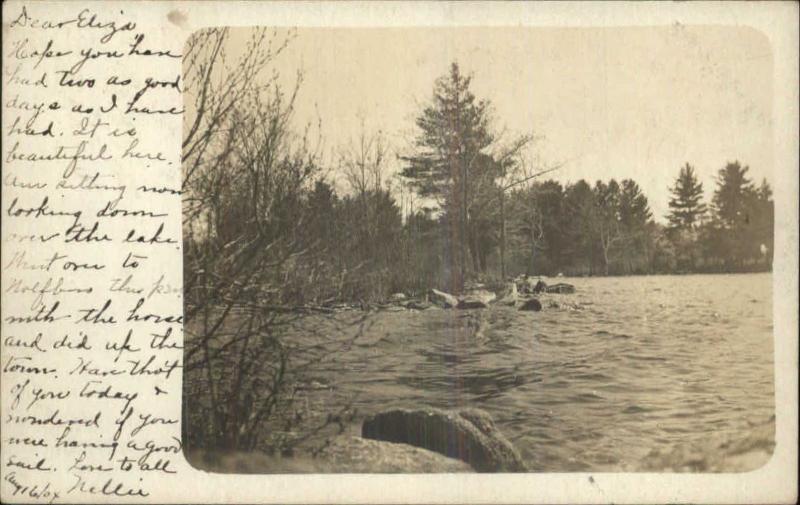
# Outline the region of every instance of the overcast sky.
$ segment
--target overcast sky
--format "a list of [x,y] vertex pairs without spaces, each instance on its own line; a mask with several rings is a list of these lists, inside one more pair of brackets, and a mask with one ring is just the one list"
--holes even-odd
[[[434,79],[447,72],[450,61],[458,61],[464,71],[473,74],[473,93],[492,102],[496,127],[514,133],[532,133],[543,136],[530,154],[544,164],[567,163],[552,177],[565,183],[584,179],[634,178],[648,197],[656,219],[662,220],[668,208],[669,189],[680,167],[687,161],[696,166],[709,199],[716,173],[727,161],[738,160],[750,167],[750,175],[758,182],[764,176],[772,184],[772,55],[767,39],[750,28],[693,27],[675,26],[648,28],[454,28],[298,29],[294,41],[276,63],[284,76],[302,68],[305,78],[298,97],[297,124],[320,119],[328,152],[357,138],[362,117],[369,131],[383,129],[397,149],[404,149],[414,134],[414,118],[431,97]],[[233,38],[232,52],[236,51],[243,30]]]

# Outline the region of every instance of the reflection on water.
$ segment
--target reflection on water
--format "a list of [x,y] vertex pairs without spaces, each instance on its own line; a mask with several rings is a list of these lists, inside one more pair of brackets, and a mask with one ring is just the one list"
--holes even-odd
[[576,311],[548,309],[538,313],[522,312],[501,305],[478,311],[438,310],[377,313],[369,330],[360,343],[338,357],[334,366],[319,371],[319,380],[334,386],[323,393],[331,403],[356,396],[357,411],[366,414],[394,407],[480,407],[490,412],[499,426],[535,471],[643,470],[647,454],[703,444],[710,435],[743,439],[753,426],[774,414],[771,274],[740,275],[668,276],[572,279],[579,293],[565,296],[583,308]]

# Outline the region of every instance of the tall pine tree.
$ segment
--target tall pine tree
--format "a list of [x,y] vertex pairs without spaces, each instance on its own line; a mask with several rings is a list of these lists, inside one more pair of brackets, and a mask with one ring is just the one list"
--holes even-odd
[[717,187],[712,199],[713,211],[713,226],[715,230],[716,238],[713,245],[713,251],[715,255],[723,259],[727,270],[739,270],[745,267],[745,263],[753,256],[759,245],[752,240],[752,234],[754,211],[754,203],[757,197],[757,193],[747,174],[750,168],[742,165],[737,161],[727,163],[725,167],[719,170],[717,178]]
[[646,259],[648,255],[647,242],[648,225],[651,221],[652,215],[647,197],[643,194],[638,184],[631,179],[624,179],[621,184],[621,191],[619,201],[619,210],[620,224],[623,232],[624,242],[621,253],[622,266],[627,274],[636,271],[645,272],[650,268]]
[[[455,291],[461,291],[466,276],[469,204],[480,184],[486,184],[487,174],[479,172],[498,167],[496,163],[478,163],[486,155],[485,151],[495,140],[490,128],[489,101],[477,99],[470,89],[471,77],[463,75],[458,64],[453,62],[448,74],[436,80],[432,100],[416,119],[418,134],[415,140],[415,154],[402,158],[408,163],[401,173],[421,196],[434,197],[445,212],[444,217],[449,229],[448,256],[451,271],[449,288]],[[499,174],[489,174],[489,179],[499,176]]]
[[670,212],[667,216],[672,229],[691,230],[697,227],[708,208],[702,201],[703,195],[703,186],[698,180],[694,168],[687,163],[681,170],[674,186],[670,190],[672,197],[669,202]]
[[717,178],[717,187],[712,200],[715,218],[724,228],[736,231],[749,221],[749,215],[747,206],[749,199],[753,197],[755,190],[751,180],[747,176],[749,166],[743,166],[736,160],[735,162],[727,163],[725,167],[719,170]]

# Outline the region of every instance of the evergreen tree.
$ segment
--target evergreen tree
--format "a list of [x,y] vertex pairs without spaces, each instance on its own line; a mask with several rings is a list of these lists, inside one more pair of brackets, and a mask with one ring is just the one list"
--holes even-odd
[[575,183],[567,186],[564,192],[564,202],[562,207],[564,211],[566,254],[572,266],[585,265],[585,270],[581,269],[583,273],[593,274],[595,263],[595,238],[598,228],[595,196],[590,185],[582,179]]
[[749,167],[741,165],[737,160],[728,164],[718,172],[717,181],[717,187],[712,200],[715,220],[724,228],[738,231],[749,219],[747,211],[748,199],[753,196],[755,190],[747,174]]
[[773,255],[774,237],[774,203],[772,199],[772,191],[770,186],[764,178],[752,199],[750,214],[750,228],[748,241],[753,246],[752,251],[754,257],[766,264],[767,268],[771,268]]
[[652,216],[647,197],[643,193],[637,183],[631,179],[624,179],[622,183],[619,198],[619,217],[624,245],[622,249],[622,256],[626,271],[630,273],[637,269],[648,271],[649,267],[647,259],[647,243],[648,224],[651,220]]
[[652,216],[647,197],[642,193],[641,189],[636,182],[631,179],[626,179],[622,181],[621,190],[619,197],[619,215],[621,224],[628,235],[632,235],[637,233],[645,226]]
[[[435,81],[432,103],[426,106],[416,120],[419,133],[415,141],[415,154],[403,159],[408,163],[401,173],[421,196],[434,197],[445,212],[445,217],[449,230],[448,256],[451,269],[451,289],[458,291],[462,288],[466,274],[466,252],[468,236],[468,209],[478,184],[485,184],[487,177],[479,171],[498,168],[497,163],[475,163],[495,139],[490,130],[489,101],[477,99],[470,89],[471,77],[463,75],[457,63],[452,63],[448,74]],[[493,180],[500,173],[488,177]]]
[[758,189],[757,192],[758,197],[761,201],[766,202],[771,201],[773,193],[771,188],[765,178],[763,178],[761,184]]
[[671,229],[692,230],[697,226],[707,210],[706,205],[702,203],[703,193],[702,184],[698,180],[693,167],[687,163],[680,171],[679,175],[670,191],[673,195],[669,202],[670,212],[668,218]]
[[596,202],[596,230],[595,230],[601,251],[605,275],[609,275],[614,251],[624,238],[620,224],[619,206],[620,202],[620,187],[615,179],[611,179],[607,184],[599,180],[595,184],[594,191]]
[[332,186],[322,179],[316,181],[307,198],[307,212],[308,216],[306,219],[310,237],[315,237],[326,243],[331,242],[336,233],[335,218],[335,211],[338,199]]
[[737,161],[728,163],[718,172],[716,189],[712,200],[714,217],[712,225],[715,237],[711,253],[724,260],[726,270],[739,269],[744,268],[746,260],[753,255],[755,245],[752,241],[752,222],[756,192],[751,181],[746,175],[750,168],[742,165]]

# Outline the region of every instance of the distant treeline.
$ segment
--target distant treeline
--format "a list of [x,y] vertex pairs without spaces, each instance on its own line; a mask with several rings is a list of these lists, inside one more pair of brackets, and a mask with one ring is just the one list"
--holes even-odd
[[[773,229],[773,203],[767,182],[755,189],[746,176],[747,168],[733,162],[721,169],[709,208],[696,196],[703,191],[690,165],[682,168],[673,190],[667,226],[654,221],[645,196],[634,180],[588,183],[583,180],[565,186],[553,180],[532,183],[529,187],[511,192],[506,199],[506,234],[507,275],[612,275],[703,272],[737,272],[770,270],[772,259]],[[431,287],[448,288],[447,281],[452,266],[447,259],[452,255],[448,216],[426,207],[403,216],[392,191],[380,188],[341,196],[325,181],[317,181],[293,213],[303,225],[293,231],[309,252],[319,279],[314,285],[324,290],[316,298],[340,294],[349,299],[382,297],[396,291],[423,291]],[[500,278],[501,223],[499,208],[491,208],[475,226],[476,244],[469,248],[468,278],[487,280]]]

